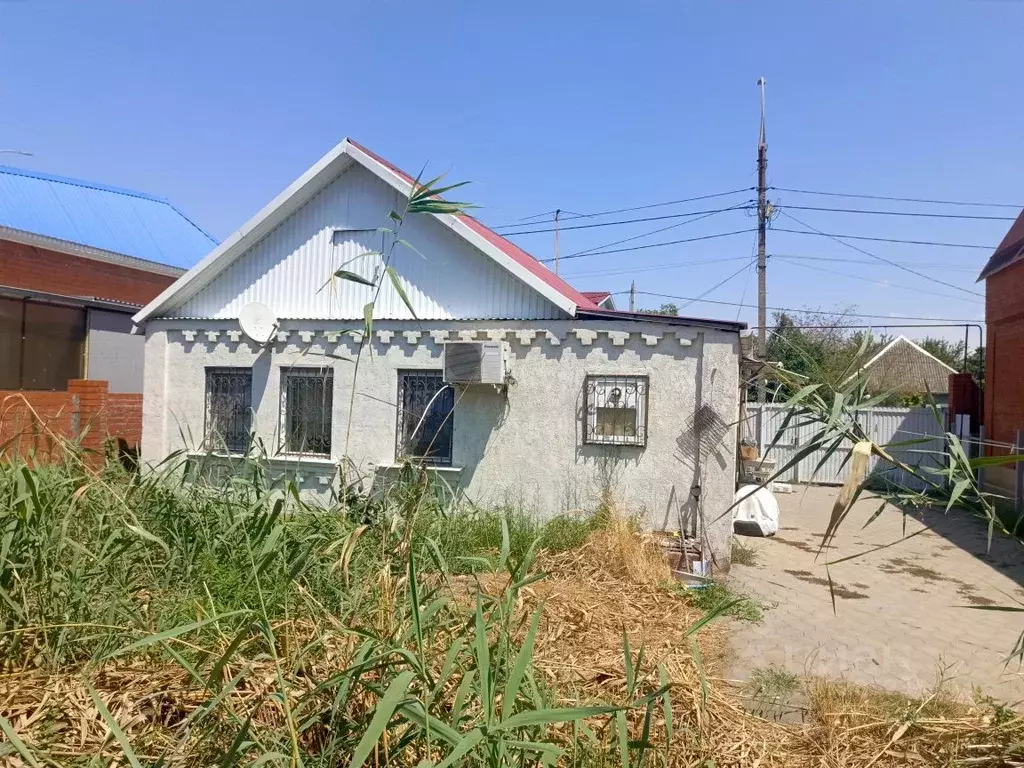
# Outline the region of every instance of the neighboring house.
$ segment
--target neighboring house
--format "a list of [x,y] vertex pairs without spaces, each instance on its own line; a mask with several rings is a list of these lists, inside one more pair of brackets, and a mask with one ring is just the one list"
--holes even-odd
[[16,168],[0,167],[0,390],[65,390],[69,379],[109,380],[111,392],[142,392],[143,338],[131,335],[131,315],[167,287],[185,271],[179,265],[193,264],[217,243],[167,201],[140,193]]
[[[391,282],[384,280],[353,392],[354,361],[362,338],[364,309],[376,289],[347,280],[324,285],[339,266],[371,280],[381,269],[379,230],[392,210],[401,211],[412,186],[411,177],[353,141],[344,140],[134,318],[146,335],[143,460],[155,463],[180,448],[199,452],[209,462],[209,451],[232,454],[246,452],[251,431],[269,454],[269,466],[296,479],[304,490],[326,494],[336,485],[340,461],[367,482],[387,479],[409,457],[423,463],[479,505],[512,505],[545,515],[596,508],[604,494],[649,526],[676,529],[703,517],[706,547],[720,567],[727,567],[734,491],[740,323],[633,314],[600,308],[528,254],[468,215],[426,214],[406,219],[400,236],[415,248],[397,247],[391,262],[416,313],[414,318]],[[278,321],[266,346],[241,333],[240,311],[256,302],[270,307]],[[692,424],[707,425],[701,441]]]
[[896,396],[932,396],[937,404],[946,404],[949,391],[949,376],[957,371],[906,337],[901,335],[890,342],[853,375],[866,378],[868,392],[875,394],[887,393]]
[[977,278],[985,280],[986,298],[986,324],[987,328],[984,418],[987,439],[1012,444],[1016,441],[1018,431],[1024,430],[1024,211],[1022,211]]
[[602,309],[616,310],[612,294],[606,291],[591,292],[583,291],[582,295]]

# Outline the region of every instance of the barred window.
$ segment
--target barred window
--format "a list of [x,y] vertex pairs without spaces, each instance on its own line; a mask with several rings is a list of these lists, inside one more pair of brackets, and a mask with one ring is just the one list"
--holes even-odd
[[398,375],[398,422],[396,444],[396,459],[413,458],[437,465],[451,465],[454,427],[454,416],[455,394],[453,388],[443,380],[442,371],[400,371]]
[[206,400],[205,447],[210,450],[226,450],[233,453],[244,453],[247,448],[251,429],[252,407],[252,372],[250,368],[206,368]]
[[583,436],[583,443],[645,446],[647,441],[647,413],[649,384],[647,376],[586,376],[584,392],[585,398]]
[[331,456],[331,444],[334,376],[332,369],[310,368],[291,368],[282,370],[281,387],[281,401],[284,451],[289,452]]

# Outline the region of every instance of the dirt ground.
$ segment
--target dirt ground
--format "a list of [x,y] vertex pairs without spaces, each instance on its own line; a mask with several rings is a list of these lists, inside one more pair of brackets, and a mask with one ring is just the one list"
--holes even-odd
[[781,511],[780,531],[771,538],[736,537],[742,544],[755,550],[753,565],[734,564],[730,578],[734,587],[766,606],[761,623],[735,621],[732,628],[733,653],[728,676],[745,681],[754,668],[776,665],[799,675],[818,675],[915,694],[931,689],[942,676],[945,686],[969,695],[975,688],[1008,703],[1024,701],[1024,667],[1003,662],[1024,630],[1024,614],[973,609],[966,606],[1024,605],[1024,546],[996,536],[988,549],[986,526],[963,513],[931,511],[905,517],[897,507],[888,506],[867,528],[862,527],[880,507],[880,499],[862,496],[843,525],[826,559],[834,560],[919,533],[906,541],[830,567],[836,601],[834,615],[825,566],[826,554],[816,557],[837,488],[795,486],[797,493],[777,495]]

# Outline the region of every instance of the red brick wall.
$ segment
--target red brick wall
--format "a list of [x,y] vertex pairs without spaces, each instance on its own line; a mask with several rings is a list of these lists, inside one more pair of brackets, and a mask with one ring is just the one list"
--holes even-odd
[[0,285],[67,295],[98,297],[142,305],[148,303],[173,282],[175,278],[83,257],[69,255],[10,241],[0,240]]
[[1019,262],[986,279],[986,311],[987,333],[985,398],[984,409],[987,437],[997,441],[1013,443],[1018,429],[1024,429],[1024,262]]
[[59,455],[60,442],[57,436],[79,441],[83,448],[101,457],[108,440],[123,440],[129,449],[137,449],[141,440],[142,416],[142,394],[109,394],[107,381],[83,380],[70,380],[67,392],[0,391],[0,455],[27,455],[31,453],[42,459]]

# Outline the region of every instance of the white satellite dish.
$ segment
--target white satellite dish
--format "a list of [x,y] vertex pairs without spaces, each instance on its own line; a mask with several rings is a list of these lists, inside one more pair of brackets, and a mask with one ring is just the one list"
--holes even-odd
[[264,304],[257,302],[251,302],[243,307],[239,314],[239,323],[242,331],[257,344],[262,345],[270,341],[278,326],[278,321],[272,310]]

